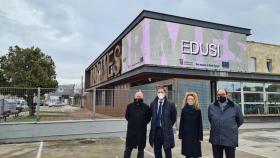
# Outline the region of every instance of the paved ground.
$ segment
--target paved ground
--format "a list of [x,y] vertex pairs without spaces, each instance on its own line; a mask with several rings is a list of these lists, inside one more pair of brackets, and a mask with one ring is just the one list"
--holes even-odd
[[280,129],[266,129],[260,130],[262,129],[255,130],[257,129],[252,129],[250,130],[241,130],[240,133],[240,146],[239,150],[245,151],[259,155],[262,155],[266,157],[276,158],[280,158]]
[[51,121],[70,120],[80,120],[97,119],[108,119],[113,118],[113,117],[96,113],[94,117],[93,114],[93,113],[85,108],[81,108],[77,106],[73,106],[65,105],[66,106],[55,107],[51,107],[41,106],[40,109],[41,112],[40,113],[41,118],[40,121]]
[[[4,144],[0,145],[0,157],[4,158],[71,158],[119,158],[123,157],[124,145],[124,138],[111,138],[109,139],[95,139],[83,140],[61,141],[35,142],[37,143],[8,144]],[[280,154],[280,129],[275,129],[249,130],[240,130],[240,145],[237,149],[237,158],[261,158],[265,157],[274,158],[278,158]],[[209,132],[206,131],[202,145],[203,158],[211,158],[212,156],[211,145],[207,142],[208,138]],[[173,154],[175,158],[179,158],[183,157],[180,153],[181,148],[181,144],[180,140],[176,139],[176,146],[173,150]],[[145,150],[145,158],[153,158],[153,150],[148,144]],[[134,150],[132,157],[136,157],[136,153]]]
[[[44,106],[40,106],[40,121],[55,121],[74,120],[84,120],[93,119],[93,113],[85,108],[81,108],[77,106],[73,106],[65,105],[66,106],[52,107]],[[28,111],[26,112],[21,112],[18,117],[16,117],[13,115],[11,115],[8,117],[6,122],[24,122],[22,121],[29,122],[33,122],[37,120],[35,119],[28,119],[28,120],[25,118],[29,117],[29,113]],[[97,119],[101,118],[105,118],[101,115],[99,117],[98,113],[95,118]],[[0,123],[5,123],[4,120],[0,120]]]

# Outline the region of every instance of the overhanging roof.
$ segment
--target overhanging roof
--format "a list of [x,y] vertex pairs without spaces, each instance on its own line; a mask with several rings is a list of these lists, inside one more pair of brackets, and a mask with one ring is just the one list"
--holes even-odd
[[251,35],[251,29],[233,26],[222,24],[193,19],[177,16],[161,13],[151,11],[143,10],[126,28],[106,49],[86,68],[86,71],[90,69],[90,67],[96,63],[98,61],[109,51],[123,38],[136,26],[145,18],[147,18],[164,21],[178,23],[188,25],[196,26],[213,29],[238,33],[247,35],[247,36]]
[[140,77],[146,79],[149,77],[153,78],[154,77],[158,76],[166,79],[175,78],[192,78],[196,79],[217,80],[234,80],[253,81],[280,82],[280,73],[279,75],[264,73],[256,73],[240,72],[236,72],[216,71],[212,70],[192,69],[188,68],[170,67],[165,67],[153,65],[144,65],[135,69],[125,73],[108,81],[103,82],[95,86],[88,89],[87,90],[93,89],[94,88],[98,88],[106,86],[118,84],[122,83],[133,82],[138,78]]

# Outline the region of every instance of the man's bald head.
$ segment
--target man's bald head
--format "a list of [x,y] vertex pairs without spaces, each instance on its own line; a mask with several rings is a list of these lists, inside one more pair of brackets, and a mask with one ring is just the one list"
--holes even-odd
[[135,93],[135,97],[133,98],[138,99],[143,99],[143,93],[140,91],[139,91]]

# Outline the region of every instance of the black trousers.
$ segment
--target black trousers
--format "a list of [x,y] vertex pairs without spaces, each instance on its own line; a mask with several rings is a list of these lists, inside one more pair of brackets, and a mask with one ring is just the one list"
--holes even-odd
[[[161,127],[157,127],[156,130],[155,135],[154,146],[154,150],[155,158],[162,158],[162,149],[164,140],[163,135],[163,131]],[[172,155],[171,148],[169,149],[164,149],[165,155],[166,158],[172,158]]]
[[223,153],[224,149],[225,151],[226,158],[235,158],[235,149],[237,148],[233,147],[226,146],[220,145],[212,145],[213,157],[216,158],[223,158]]
[[[124,153],[124,158],[130,158],[131,157],[131,153],[133,149],[132,147],[128,147],[126,146]],[[138,151],[137,158],[144,158],[144,149],[140,148],[138,148]]]

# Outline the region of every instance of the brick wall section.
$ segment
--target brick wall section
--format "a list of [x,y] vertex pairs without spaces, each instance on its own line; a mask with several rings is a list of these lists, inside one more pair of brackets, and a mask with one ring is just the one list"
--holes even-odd
[[91,95],[94,93],[90,92],[87,92],[86,95],[86,99],[85,106],[88,110],[92,111],[93,109],[93,104],[92,100],[93,96]]
[[129,87],[129,84],[122,84],[124,85],[119,85],[115,86],[114,91],[114,98],[111,106],[99,105],[96,106],[96,113],[98,113],[115,117],[124,117],[127,104],[130,102],[130,92],[128,91]]

